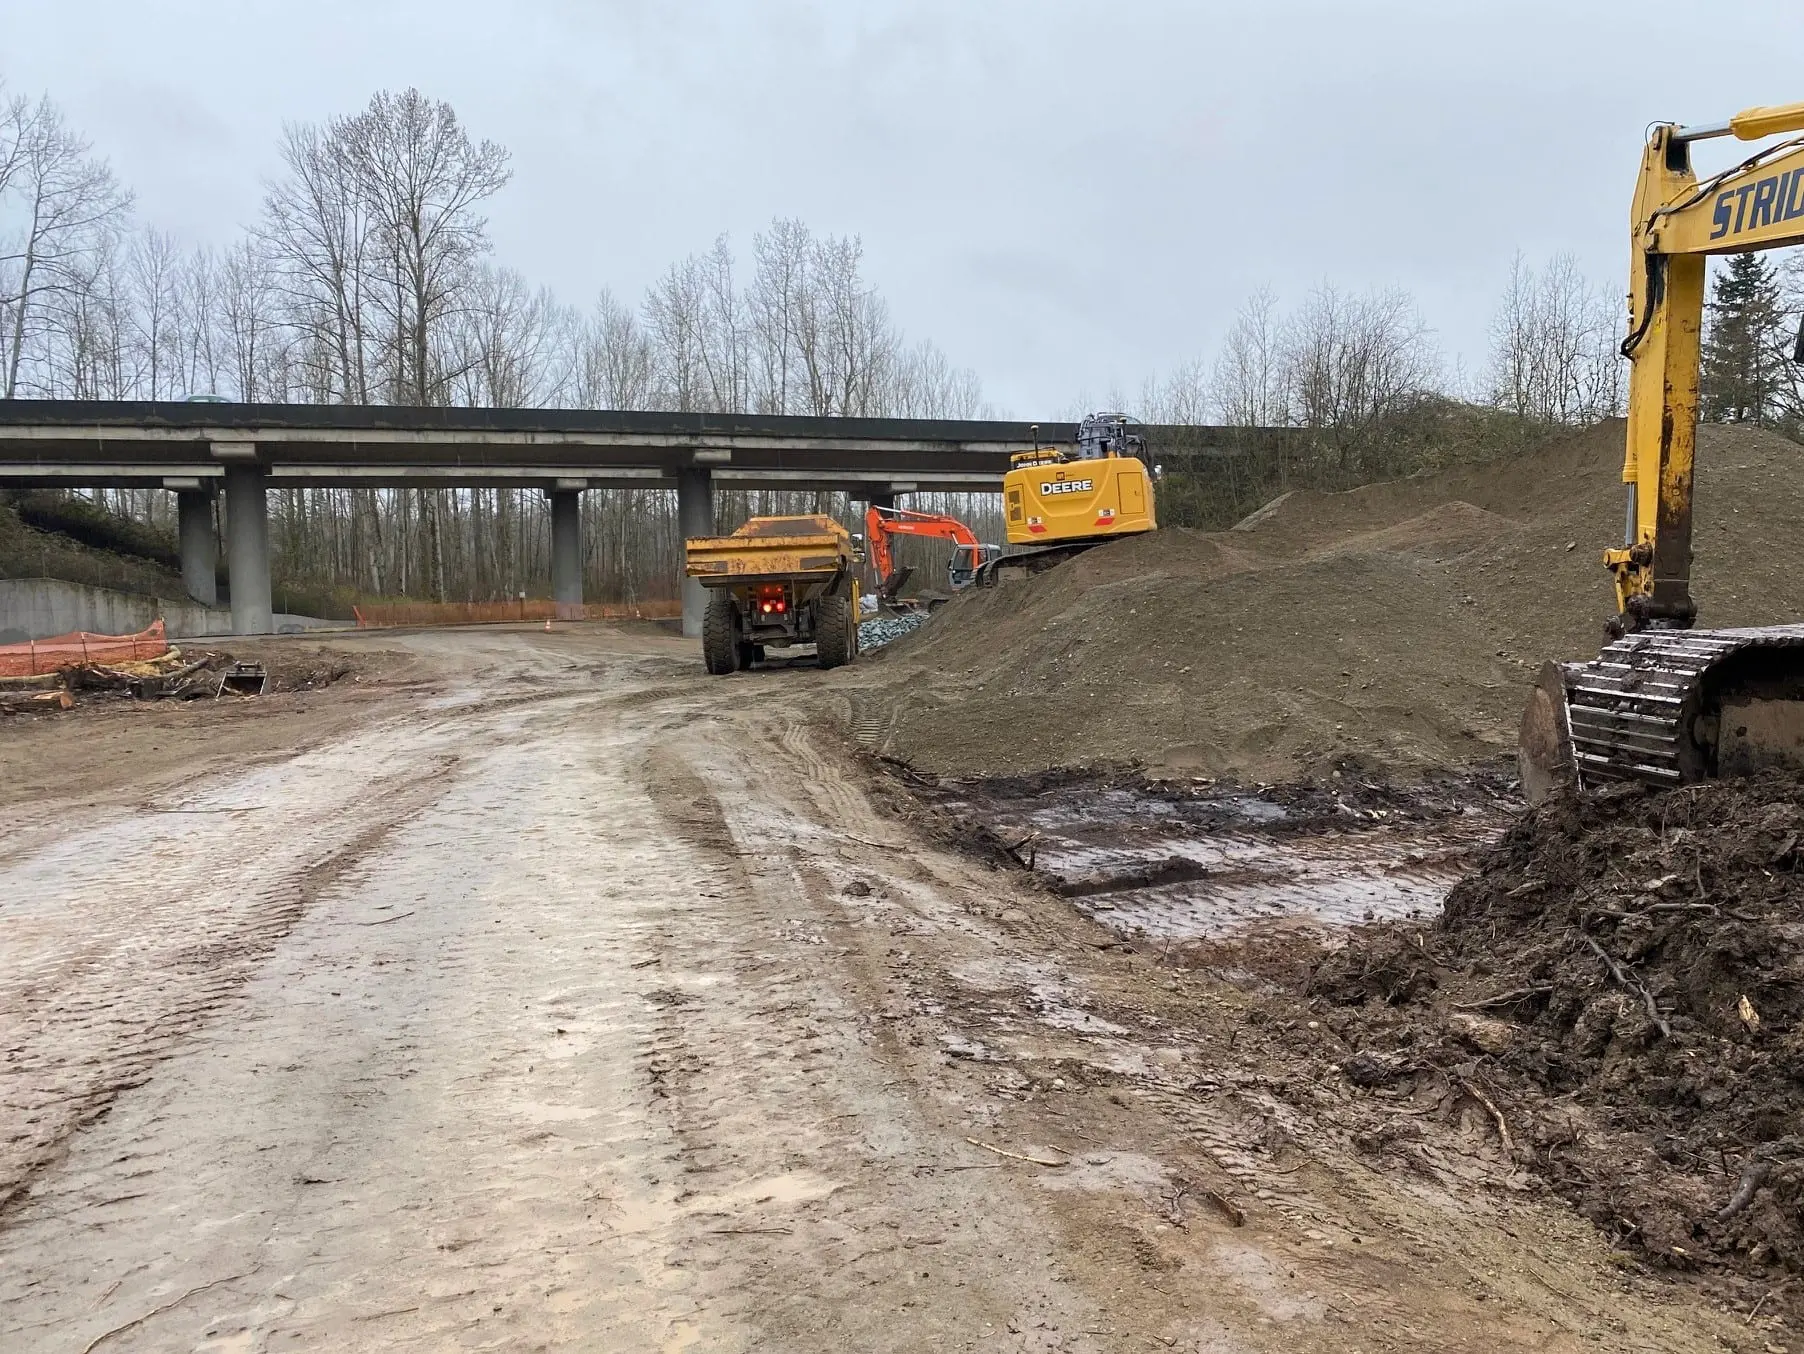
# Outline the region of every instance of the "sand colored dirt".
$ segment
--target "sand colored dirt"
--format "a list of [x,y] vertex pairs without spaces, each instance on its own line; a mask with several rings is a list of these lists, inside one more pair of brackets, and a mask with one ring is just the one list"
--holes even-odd
[[[1159,771],[1270,780],[1323,775],[1346,763],[1404,773],[1509,754],[1526,689],[1542,660],[1594,655],[1613,601],[1599,553],[1621,537],[1624,492],[1620,477],[1623,425],[1615,421],[1511,459],[1338,493],[1292,492],[1226,532],[1170,530],[1096,549],[1043,575],[961,595],[930,624],[844,676],[861,740],[929,772],[1015,774],[1055,767],[1138,763]],[[1694,579],[1705,625],[1774,623],[1804,616],[1804,580],[1788,564],[1804,552],[1804,447],[1764,431],[1709,426],[1700,432]]]
[[[1118,941],[1014,869],[991,868],[873,801],[887,793],[797,699],[838,690],[820,670],[704,676],[693,640],[589,625],[332,639],[358,678],[235,704],[157,702],[0,725],[0,771],[40,765],[41,790],[0,810],[0,1349],[61,1354],[178,1350],[597,1350],[1313,1354],[1429,1349],[1453,1354],[1749,1354],[1787,1343],[1783,1297],[1720,1308],[1698,1277],[1627,1266],[1565,1202],[1514,1188],[1486,1127],[1421,1116],[1420,1164],[1386,1175],[1334,1128],[1372,1099],[1334,1071],[1346,1052],[1277,987],[1258,995]],[[314,640],[273,639],[258,650],[304,662]],[[105,739],[111,778],[88,749]]]

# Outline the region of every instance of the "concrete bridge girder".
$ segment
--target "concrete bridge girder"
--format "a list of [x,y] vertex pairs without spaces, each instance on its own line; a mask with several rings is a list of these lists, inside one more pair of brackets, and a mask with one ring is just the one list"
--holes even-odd
[[[714,532],[714,487],[835,490],[884,503],[913,490],[997,491],[1011,452],[1076,435],[1069,427],[1002,422],[543,410],[468,410],[14,400],[0,407],[0,485],[163,487],[176,494],[184,586],[201,603],[216,602],[220,540],[212,519],[220,506],[235,633],[267,633],[272,623],[267,492],[272,487],[487,487],[542,490],[551,498],[554,598],[565,606],[581,605],[583,553],[580,501],[584,488],[674,488],[684,536]],[[707,594],[695,584],[684,583],[684,629],[698,635]]]

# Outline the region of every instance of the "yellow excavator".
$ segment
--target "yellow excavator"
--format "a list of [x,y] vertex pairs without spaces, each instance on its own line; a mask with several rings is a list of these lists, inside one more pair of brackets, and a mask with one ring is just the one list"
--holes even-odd
[[[1621,350],[1631,363],[1624,480],[1628,491],[1624,545],[1605,552],[1604,562],[1614,575],[1617,610],[1603,654],[1587,663],[1545,665],[1523,717],[1519,757],[1523,788],[1531,803],[1574,777],[1582,786],[1631,779],[1669,786],[1780,765],[1804,770],[1804,624],[1718,630],[1692,628],[1697,609],[1690,588],[1694,456],[1707,256],[1804,244],[1804,136],[1769,144],[1728,169],[1699,181],[1690,162],[1696,142],[1724,137],[1753,142],[1804,130],[1804,103],[1749,109],[1722,123],[1701,126],[1655,125],[1648,136],[1633,201],[1629,332]],[[1792,359],[1804,363],[1803,329]]]
[[1007,552],[981,564],[976,581],[992,583],[999,571],[1040,572],[1083,550],[1116,538],[1153,531],[1157,528],[1152,483],[1154,475],[1142,458],[1147,450],[1143,423],[1120,413],[1094,413],[1079,422],[1075,447],[1050,446],[1013,454],[1003,482]]

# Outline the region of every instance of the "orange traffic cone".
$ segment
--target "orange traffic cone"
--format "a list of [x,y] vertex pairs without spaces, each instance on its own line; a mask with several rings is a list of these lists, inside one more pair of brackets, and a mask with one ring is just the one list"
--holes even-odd
[[545,623],[545,631],[548,633],[552,632],[552,621],[550,617],[547,617]]

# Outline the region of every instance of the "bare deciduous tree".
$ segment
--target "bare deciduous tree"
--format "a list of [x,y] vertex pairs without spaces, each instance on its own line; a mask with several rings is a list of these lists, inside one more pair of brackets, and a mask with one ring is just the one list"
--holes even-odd
[[77,294],[130,206],[130,196],[119,187],[108,164],[92,155],[90,145],[67,126],[60,111],[46,97],[33,106],[14,98],[0,109],[0,240],[0,399],[17,395],[27,346],[47,320],[50,307]]
[[399,94],[378,93],[363,113],[334,124],[329,141],[346,162],[372,229],[373,245],[365,261],[372,275],[369,298],[385,317],[389,336],[388,393],[396,403],[423,405],[443,402],[443,372],[434,365],[433,341],[477,259],[489,249],[485,219],[476,212],[479,204],[501,189],[511,176],[506,150],[492,142],[472,142],[447,102],[433,102],[411,87]]
[[1522,417],[1546,423],[1582,424],[1620,412],[1623,394],[1623,364],[1617,349],[1621,325],[1617,306],[1583,277],[1572,255],[1557,255],[1538,273],[1518,254],[1513,260],[1504,296],[1493,322],[1489,397],[1492,403]]
[[1277,297],[1268,289],[1260,289],[1244,302],[1229,330],[1213,372],[1216,407],[1225,424],[1242,427],[1275,427],[1288,421],[1280,358],[1280,325],[1277,315]]
[[651,343],[632,310],[604,290],[582,331],[580,361],[573,395],[579,407],[606,409],[642,409],[651,407],[656,369]]

